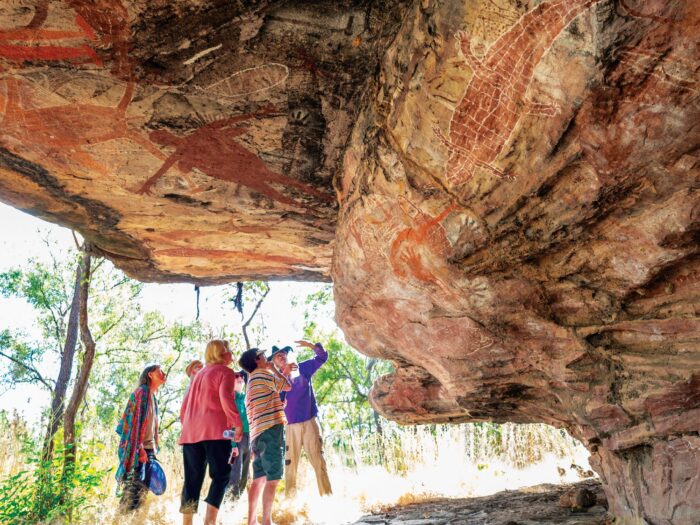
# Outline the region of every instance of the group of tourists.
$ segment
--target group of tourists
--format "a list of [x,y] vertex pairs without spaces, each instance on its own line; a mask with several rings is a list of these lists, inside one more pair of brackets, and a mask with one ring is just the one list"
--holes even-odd
[[[315,357],[297,364],[288,360],[292,347],[273,346],[269,357],[264,350],[254,348],[243,352],[238,359],[239,371],[232,370],[234,357],[226,340],[212,340],[206,346],[204,361],[194,360],[184,370],[190,379],[180,410],[181,432],[179,443],[182,447],[184,474],[180,511],[183,515],[183,525],[190,525],[198,509],[200,494],[207,469],[211,481],[206,498],[205,525],[215,525],[220,506],[226,497],[236,501],[247,488],[251,460],[253,479],[248,490],[248,525],[255,525],[261,495],[263,525],[271,525],[272,507],[277,486],[284,474],[286,496],[291,497],[296,493],[298,468],[301,451],[305,451],[315,471],[319,493],[328,496],[332,490],[323,453],[322,440],[317,417],[318,410],[311,380],[313,375],[329,358],[321,343],[295,342],[301,347],[313,349]],[[137,509],[158,476],[164,476],[156,457],[158,446],[158,406],[156,394],[167,378],[160,365],[150,365],[141,372],[138,386],[129,399],[116,431],[120,435],[119,462],[116,477],[122,493],[121,505],[124,512]]]

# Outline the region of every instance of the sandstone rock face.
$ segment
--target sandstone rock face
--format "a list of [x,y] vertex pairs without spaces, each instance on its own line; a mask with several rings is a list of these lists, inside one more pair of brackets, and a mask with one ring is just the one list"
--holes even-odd
[[568,429],[590,449],[613,513],[630,523],[697,524],[700,520],[700,284],[698,175],[700,170],[699,0],[425,0],[380,2],[279,2],[19,0],[0,5],[0,199],[20,208],[80,230],[105,255],[139,279],[211,283],[243,278],[334,279],[338,320],[352,344],[362,352],[395,361],[397,372],[378,381],[371,400],[385,416],[407,423],[486,420],[547,423]]
[[412,7],[383,61],[383,81],[373,104],[368,104],[354,129],[339,185],[341,208],[333,266],[338,318],[352,344],[370,355],[395,360],[399,369],[376,384],[372,395],[374,406],[388,417],[406,422],[482,421],[545,422],[568,429],[587,445],[606,487],[611,511],[632,523],[700,523],[700,352],[698,228],[699,127],[698,2],[585,0],[521,2],[475,0],[464,2],[421,2]]

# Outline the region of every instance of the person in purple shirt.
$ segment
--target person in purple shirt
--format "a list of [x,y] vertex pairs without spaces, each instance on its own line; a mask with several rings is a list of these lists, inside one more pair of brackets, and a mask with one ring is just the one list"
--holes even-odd
[[[312,376],[328,360],[328,354],[320,343],[313,344],[304,340],[295,342],[301,347],[312,348],[316,355],[311,359],[298,363],[298,376],[292,378],[292,389],[288,392],[284,392],[283,398],[286,402],[285,413],[288,423],[286,430],[285,493],[289,498],[296,493],[296,481],[299,459],[303,448],[315,471],[319,493],[323,496],[332,494],[332,490],[323,453],[323,444],[317,417],[318,410],[311,380]],[[271,359],[279,366],[285,366],[287,359],[287,354],[293,349],[288,346],[283,348],[272,347]]]

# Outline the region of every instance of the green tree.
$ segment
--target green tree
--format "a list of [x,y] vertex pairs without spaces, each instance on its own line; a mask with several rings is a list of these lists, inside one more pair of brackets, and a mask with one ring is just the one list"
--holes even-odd
[[[56,253],[57,248],[46,239],[45,243],[50,249],[51,261],[48,265],[33,261],[24,268],[16,268],[0,274],[0,292],[3,296],[23,299],[35,308],[41,338],[29,340],[21,334],[5,330],[3,334],[4,345],[0,347],[0,354],[11,362],[9,373],[4,376],[3,382],[11,385],[21,382],[39,383],[49,391],[52,399],[41,456],[44,462],[50,461],[53,452],[54,438],[62,419],[66,394],[72,371],[78,332],[78,306],[81,282],[83,277],[83,260],[74,253],[62,255]],[[40,371],[40,365],[52,352],[58,361],[58,374],[53,381]]]
[[[332,291],[330,285],[310,295],[305,300],[305,320],[304,337],[309,340],[322,342],[329,354],[328,360],[314,375],[312,379],[318,404],[322,412],[324,424],[331,430],[331,435],[336,446],[342,446],[364,436],[382,435],[383,430],[382,419],[369,403],[369,394],[375,380],[381,375],[391,372],[392,366],[390,362],[368,357],[358,352],[347,344],[335,324],[321,328],[322,321],[332,319],[334,306],[332,298]],[[300,352],[298,358],[299,362],[309,358],[314,354],[309,350]]]
[[[0,337],[0,356],[5,358],[5,370],[0,373],[0,380],[9,386],[22,382],[39,384],[50,393],[52,401],[47,416],[46,431],[40,457],[28,460],[37,467],[18,474],[14,482],[19,487],[25,487],[23,502],[30,506],[21,511],[39,521],[55,512],[70,518],[75,505],[83,501],[82,497],[72,498],[78,483],[85,482],[92,486],[99,481],[99,473],[92,471],[82,457],[79,472],[75,469],[78,437],[76,418],[85,398],[97,344],[107,338],[131,313],[133,304],[142,286],[129,279],[104,260],[98,260],[93,268],[89,248],[62,250],[47,240],[51,260],[48,264],[33,260],[22,266],[0,274],[0,295],[24,300],[35,308],[38,331],[30,335],[5,328]],[[54,457],[55,440],[64,422],[63,442],[58,458]],[[80,372],[74,377],[76,349],[79,349]],[[78,323],[82,333],[82,346],[77,345]],[[66,396],[72,383],[74,388],[66,409]],[[55,380],[48,379],[52,369],[59,370]],[[93,323],[92,331],[88,326],[88,309]],[[91,287],[94,292],[90,301],[88,292]]]

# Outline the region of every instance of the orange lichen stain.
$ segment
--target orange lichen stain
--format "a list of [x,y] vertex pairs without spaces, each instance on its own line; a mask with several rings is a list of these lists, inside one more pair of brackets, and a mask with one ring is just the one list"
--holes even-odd
[[255,114],[248,114],[218,120],[204,125],[182,138],[164,130],[153,131],[150,136],[153,141],[165,146],[175,147],[175,151],[170,155],[157,172],[146,181],[137,192],[143,194],[148,193],[157,180],[175,165],[184,173],[188,173],[195,168],[210,177],[225,181],[239,184],[279,202],[295,206],[309,207],[303,203],[290,198],[276,190],[271,184],[276,184],[294,187],[325,202],[333,202],[333,197],[295,179],[274,172],[254,153],[233,139],[247,132],[246,127],[240,127],[238,123],[269,113],[269,111],[262,111]]

